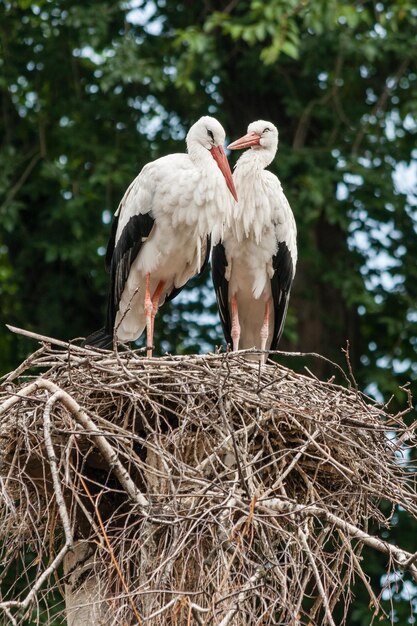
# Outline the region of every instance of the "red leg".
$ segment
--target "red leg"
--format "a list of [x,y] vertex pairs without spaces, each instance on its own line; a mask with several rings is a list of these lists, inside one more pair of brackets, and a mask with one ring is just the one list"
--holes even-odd
[[[260,333],[261,343],[261,350],[265,350],[267,341],[269,334],[269,321],[270,303],[269,299],[265,304],[265,309],[263,322]],[[263,359],[265,363],[267,359],[267,355],[266,354]]]
[[153,325],[152,321],[153,305],[150,292],[150,273],[146,273],[146,284],[144,305],[144,309],[146,317],[146,329],[147,343],[146,345],[147,349],[147,357],[152,357],[153,341]]
[[232,323],[231,333],[233,344],[233,351],[237,351],[239,347],[240,332],[241,332],[238,315],[237,299],[235,294],[231,299],[231,303]]
[[154,322],[156,314],[158,310],[159,302],[163,288],[165,284],[165,281],[160,281],[152,297],[152,336],[153,338],[154,330]]

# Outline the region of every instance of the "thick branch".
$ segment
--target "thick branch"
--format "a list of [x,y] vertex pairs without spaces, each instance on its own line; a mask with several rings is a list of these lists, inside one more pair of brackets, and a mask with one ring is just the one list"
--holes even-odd
[[351,537],[351,539],[357,539],[364,544],[381,552],[392,558],[399,568],[408,570],[417,583],[417,567],[412,563],[415,555],[377,537],[370,535],[356,526],[340,518],[329,511],[314,505],[300,505],[276,498],[272,498],[262,501],[258,501],[256,506],[266,511],[270,509],[283,513],[292,513],[297,515],[302,518],[311,517],[316,517],[324,519]]

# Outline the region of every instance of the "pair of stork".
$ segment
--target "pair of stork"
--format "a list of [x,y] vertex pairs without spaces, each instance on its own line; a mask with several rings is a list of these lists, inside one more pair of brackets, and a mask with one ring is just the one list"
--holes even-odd
[[216,119],[205,115],[191,127],[186,137],[187,154],[174,154],[163,157],[145,165],[126,191],[115,214],[105,260],[111,277],[106,324],[104,328],[86,338],[85,345],[109,348],[115,339],[122,342],[134,341],[147,329],[147,355],[152,356],[154,319],[159,306],[175,297],[190,278],[205,269],[212,245],[212,273],[221,321],[226,341],[235,350],[255,347],[261,350],[275,349],[282,333],[297,259],[296,227],[293,215],[278,178],[264,168],[274,160],[278,144],[278,130],[272,123],[260,120],[249,125],[247,134],[227,146],[232,150],[248,148],[237,162],[233,176],[224,150],[225,131]]

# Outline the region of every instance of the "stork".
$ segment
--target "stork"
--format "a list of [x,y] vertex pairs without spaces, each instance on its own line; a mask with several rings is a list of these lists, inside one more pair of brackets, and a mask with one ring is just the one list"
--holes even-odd
[[220,235],[219,228],[232,201],[232,196],[237,199],[231,171],[224,151],[225,131],[216,119],[205,115],[191,127],[186,138],[187,154],[170,154],[145,165],[126,191],[114,216],[105,261],[111,278],[105,327],[86,338],[84,345],[107,347],[112,345],[113,337],[122,343],[136,340],[147,327],[147,356],[152,356],[154,321],[159,306],[176,296],[190,278],[204,269],[208,259],[211,233],[218,239]]
[[234,350],[256,348],[262,350],[276,349],[283,330],[291,287],[294,277],[297,258],[296,226],[292,211],[277,176],[264,169],[274,160],[278,145],[278,129],[270,122],[260,120],[249,124],[247,134],[227,146],[232,150],[248,148],[237,161],[233,176],[239,200],[234,206],[233,217],[223,236],[223,240],[214,246],[212,256],[212,274],[221,321],[226,341]]

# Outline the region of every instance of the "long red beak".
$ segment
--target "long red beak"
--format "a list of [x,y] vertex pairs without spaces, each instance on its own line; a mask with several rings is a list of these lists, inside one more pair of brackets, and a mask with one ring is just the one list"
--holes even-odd
[[260,138],[261,138],[259,134],[254,132],[250,132],[228,145],[228,149],[234,150],[238,149],[242,149],[256,145],[260,145]]
[[222,146],[213,146],[210,151],[212,155],[223,175],[226,181],[228,187],[235,200],[238,201],[237,193],[235,187],[233,180],[232,174],[225,152]]

